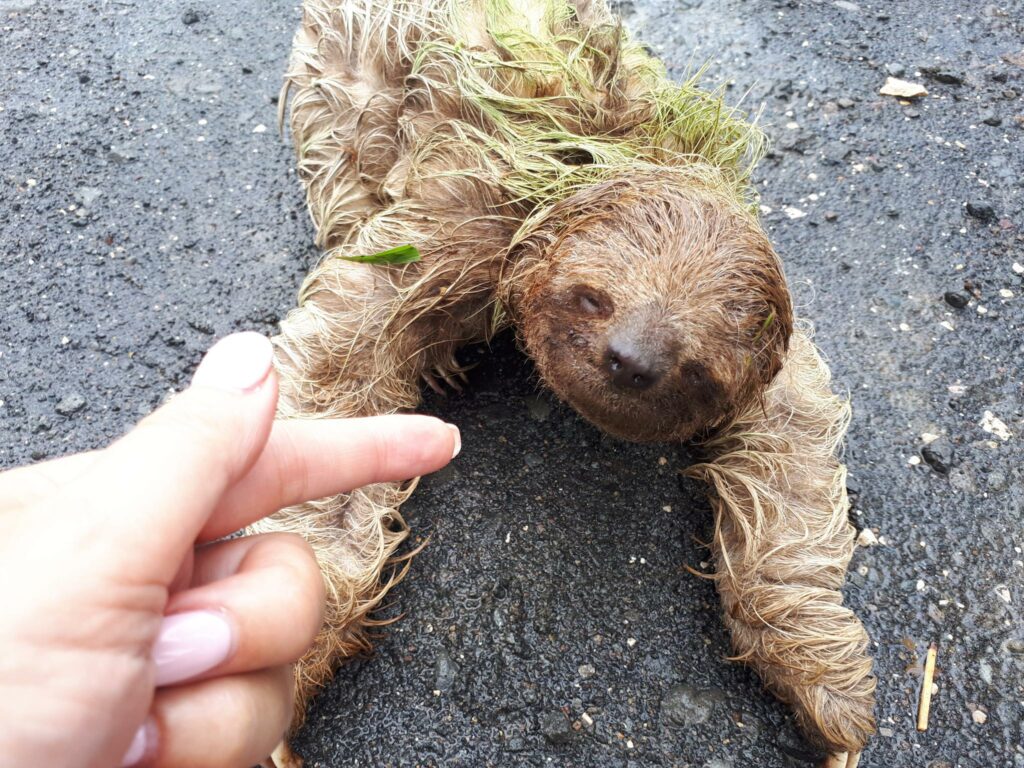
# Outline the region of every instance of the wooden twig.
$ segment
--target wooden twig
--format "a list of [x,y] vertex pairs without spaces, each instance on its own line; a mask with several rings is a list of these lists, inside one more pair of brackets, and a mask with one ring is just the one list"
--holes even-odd
[[933,642],[929,647],[926,658],[924,669],[923,682],[919,706],[917,728],[920,732],[928,729],[928,724],[937,651],[937,645]]

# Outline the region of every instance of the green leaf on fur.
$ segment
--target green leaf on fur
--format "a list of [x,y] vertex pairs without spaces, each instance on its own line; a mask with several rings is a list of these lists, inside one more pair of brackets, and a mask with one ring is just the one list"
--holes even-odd
[[355,256],[341,256],[342,259],[354,262],[362,263],[396,265],[412,263],[421,260],[421,254],[414,245],[403,245],[371,255]]
[[773,309],[763,323],[760,329],[753,339],[758,342],[771,326],[775,320],[776,314]]

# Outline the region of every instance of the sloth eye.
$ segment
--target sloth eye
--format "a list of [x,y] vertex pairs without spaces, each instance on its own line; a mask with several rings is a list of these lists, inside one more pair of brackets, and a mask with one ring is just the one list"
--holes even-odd
[[576,286],[572,291],[575,303],[584,314],[597,317],[607,317],[612,314],[612,302],[608,297],[598,290],[585,286]]
[[593,314],[600,312],[600,304],[592,295],[584,294],[579,297],[579,302],[582,308],[587,312]]

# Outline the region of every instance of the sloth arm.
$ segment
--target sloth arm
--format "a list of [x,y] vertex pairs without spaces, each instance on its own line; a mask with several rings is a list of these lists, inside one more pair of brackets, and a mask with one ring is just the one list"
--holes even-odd
[[[298,307],[288,314],[274,340],[280,391],[278,418],[343,418],[414,410],[421,402],[420,379],[439,369],[450,374],[454,349],[486,332],[494,289],[491,263],[482,255],[499,254],[506,232],[485,218],[461,226],[440,220],[429,210],[408,202],[388,208],[366,221],[345,245],[327,251],[301,287]],[[378,483],[346,494],[286,509],[250,527],[250,533],[284,532],[301,535],[314,550],[327,586],[325,624],[313,647],[296,665],[296,705],[293,730],[301,724],[309,697],[330,678],[339,661],[370,650],[373,630],[383,622],[372,615],[405,572],[411,555],[398,551],[409,532],[398,509],[413,489],[410,484]],[[341,257],[371,254],[408,242],[421,250],[422,261],[399,266],[356,263]]]
[[836,454],[849,422],[849,404],[831,392],[829,371],[806,332],[795,331],[785,365],[768,390],[763,403],[752,406],[723,431],[702,445],[707,461],[691,468],[687,474],[707,480],[716,519],[713,545],[717,584],[737,659],[753,666],[772,691],[795,708],[800,727],[813,742],[837,752],[859,752],[874,729],[874,682],[866,632],[852,611],[843,605],[841,590],[854,545],[854,530],[847,519],[846,471]]

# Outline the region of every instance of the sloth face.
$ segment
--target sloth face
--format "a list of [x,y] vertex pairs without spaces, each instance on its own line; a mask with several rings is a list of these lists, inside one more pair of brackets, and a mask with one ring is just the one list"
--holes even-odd
[[543,253],[529,272],[518,305],[521,336],[545,383],[589,420],[611,434],[634,441],[686,440],[723,423],[740,409],[757,399],[780,369],[792,326],[790,299],[778,258],[752,216],[701,188],[683,189],[655,179],[644,182],[609,182],[562,203],[562,220],[556,232],[533,240]]

